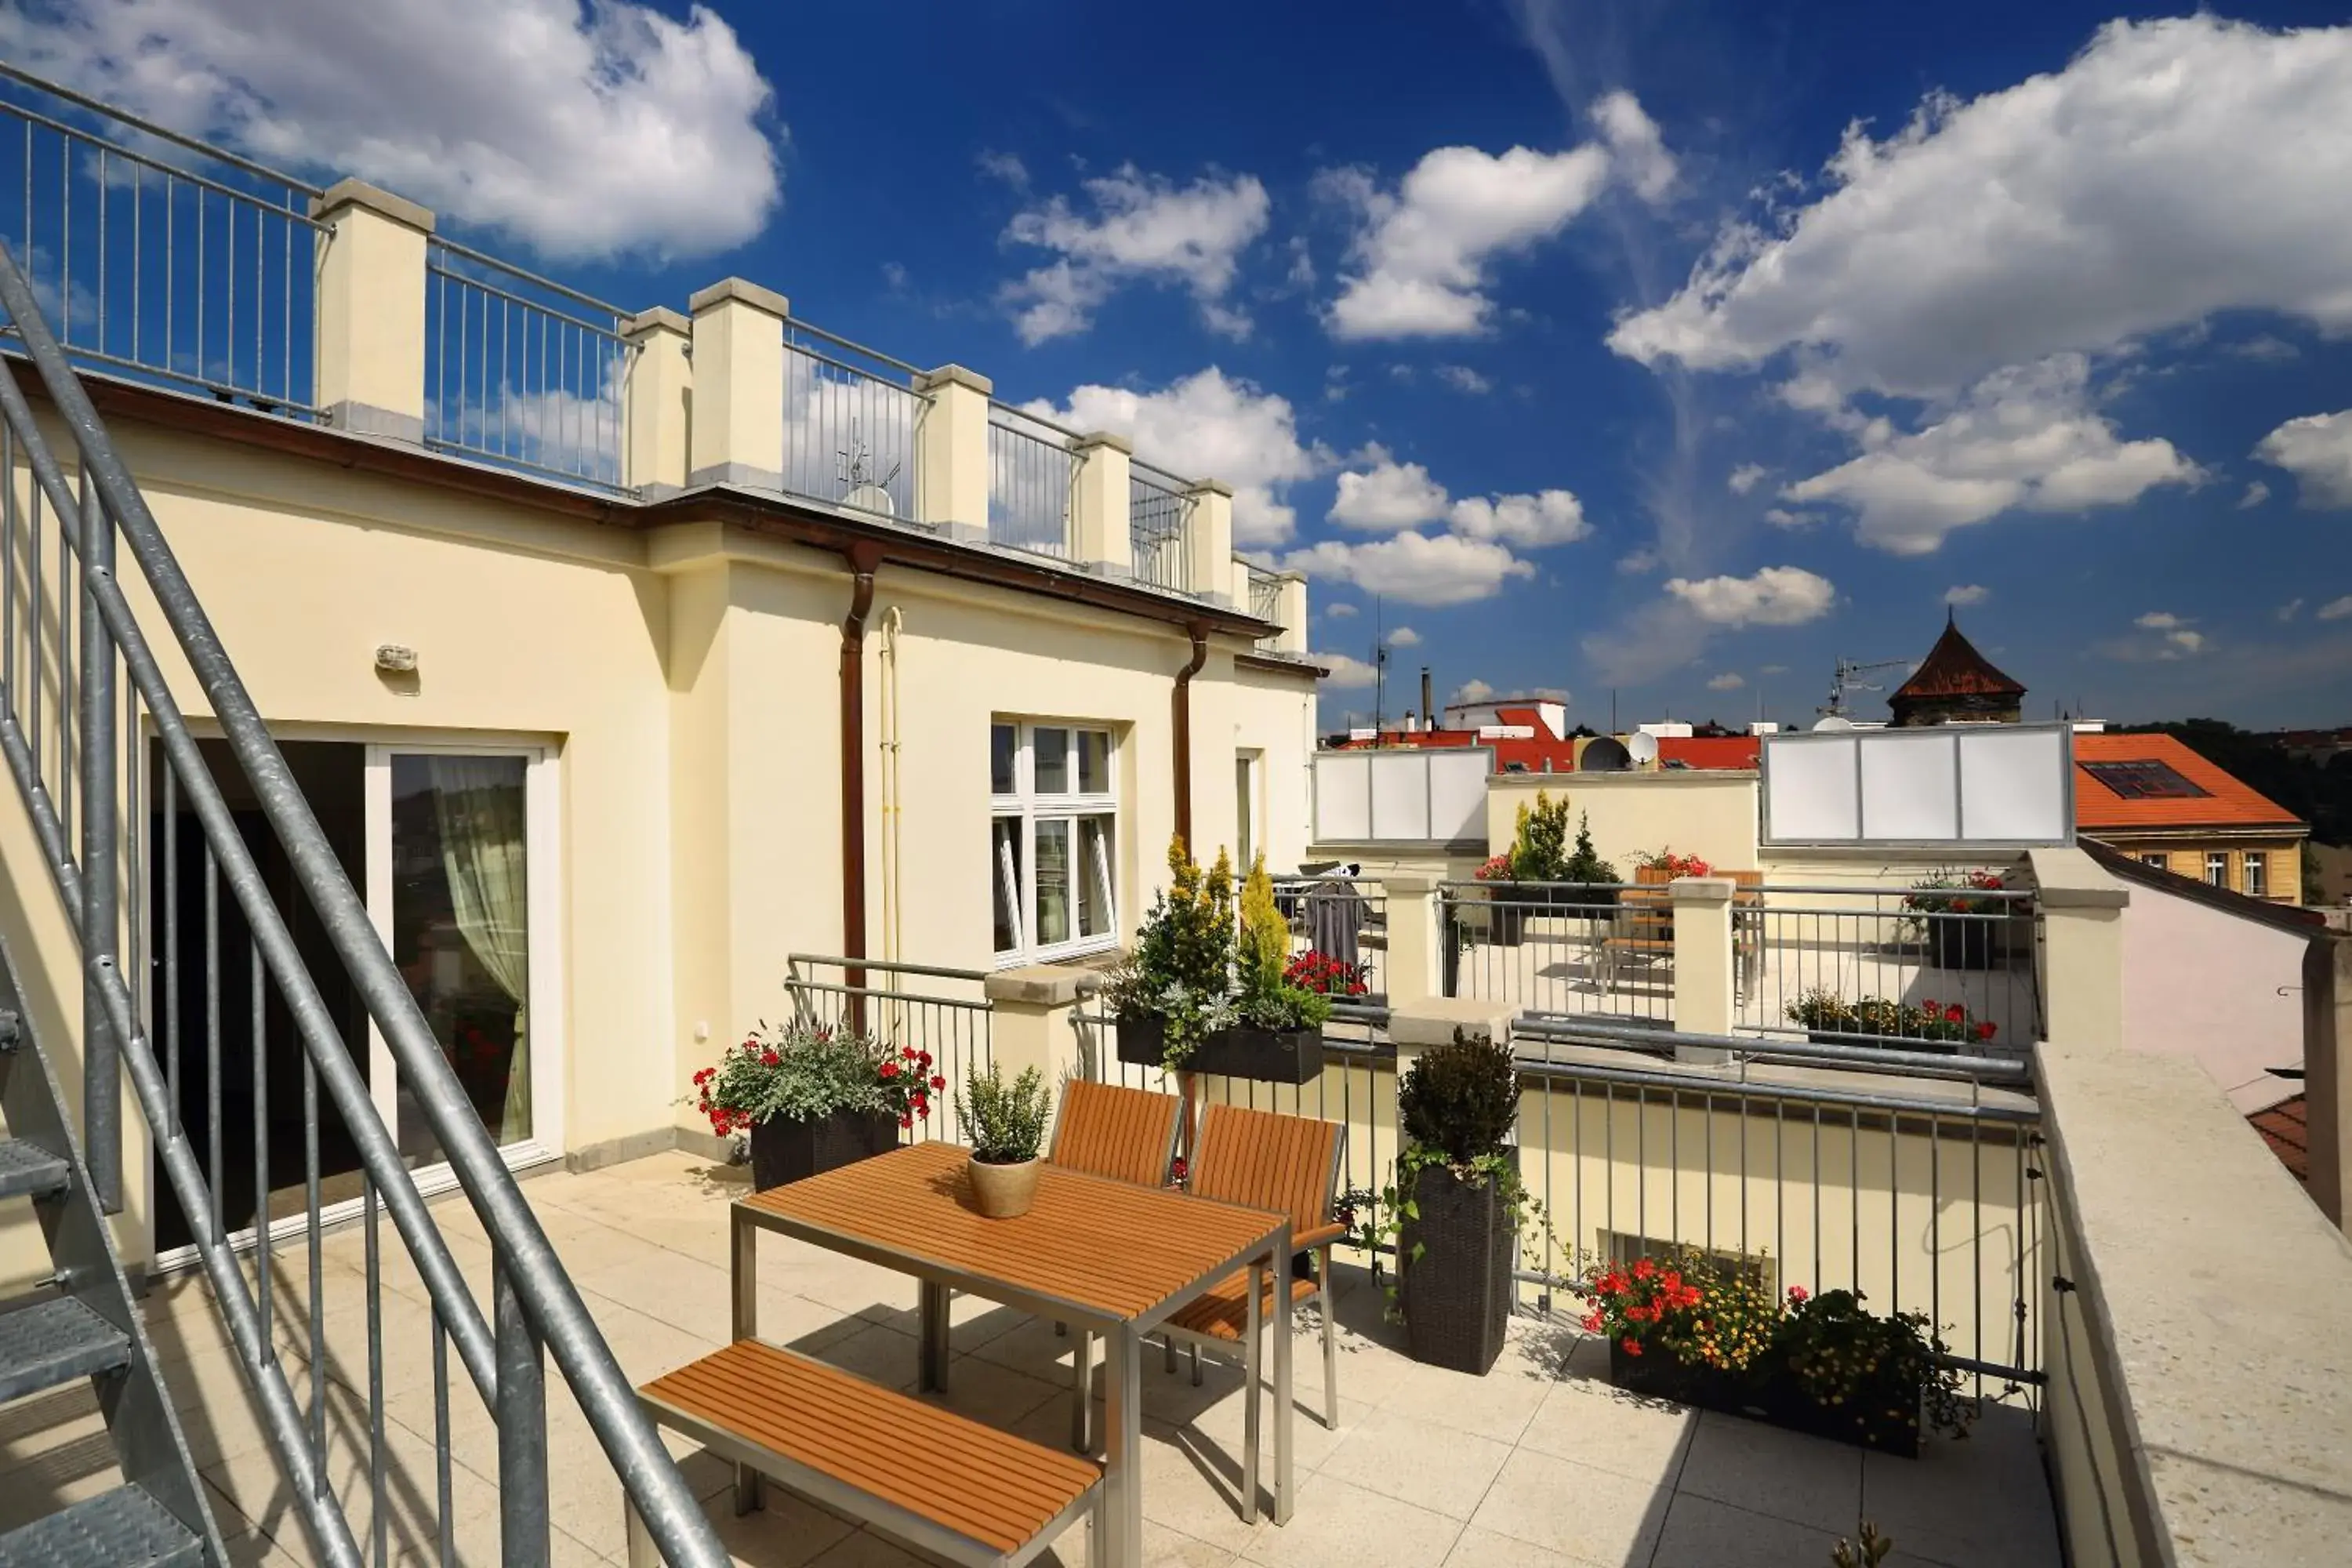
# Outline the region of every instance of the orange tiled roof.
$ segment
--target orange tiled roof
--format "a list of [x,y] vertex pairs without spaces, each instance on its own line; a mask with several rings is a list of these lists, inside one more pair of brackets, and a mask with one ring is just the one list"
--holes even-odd
[[[2159,733],[2086,733],[2074,736],[2076,826],[2091,833],[2105,828],[2297,826],[2299,819],[2172,736]],[[2146,761],[2164,764],[2207,793],[2198,797],[2121,798],[2080,764]]]

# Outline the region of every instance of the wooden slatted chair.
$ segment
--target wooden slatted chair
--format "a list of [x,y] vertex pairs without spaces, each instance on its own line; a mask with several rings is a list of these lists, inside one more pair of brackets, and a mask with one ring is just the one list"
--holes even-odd
[[[1296,1279],[1287,1269],[1277,1272],[1258,1304],[1258,1321],[1289,1333],[1292,1310],[1313,1301],[1320,1312],[1325,1387],[1324,1425],[1337,1428],[1335,1319],[1331,1249],[1348,1231],[1332,1218],[1345,1131],[1341,1123],[1215,1104],[1205,1108],[1187,1184],[1196,1196],[1289,1215],[1294,1255],[1312,1255],[1313,1279]],[[1245,1515],[1255,1517],[1260,1345],[1247,1331],[1251,1310],[1246,1272],[1224,1279],[1174,1315],[1162,1329],[1171,1355],[1179,1342],[1192,1348],[1193,1381],[1200,1382],[1199,1351],[1227,1352],[1239,1343],[1246,1384]],[[1276,1310],[1286,1297],[1290,1310]]]
[[[865,1521],[909,1547],[968,1568],[1017,1568],[1041,1553],[1068,1525],[1093,1511],[1096,1542],[1104,1542],[1102,1469],[1093,1461],[1057,1452],[792,1352],[744,1339],[642,1386],[639,1400],[651,1421],[688,1436],[737,1467],[736,1510],[758,1509],[763,1476],[833,1511]],[[626,1516],[628,1568],[657,1568],[662,1560],[632,1506]],[[1106,1561],[1096,1545],[1090,1558],[1097,1566]]]
[[[1184,1108],[1181,1097],[1074,1079],[1064,1085],[1048,1161],[1055,1164],[1138,1184],[1161,1187],[1169,1179]],[[1092,1336],[1081,1332],[1073,1352],[1074,1380],[1071,1443],[1082,1454],[1091,1449]],[[1056,1334],[1066,1334],[1066,1324],[1056,1324]]]

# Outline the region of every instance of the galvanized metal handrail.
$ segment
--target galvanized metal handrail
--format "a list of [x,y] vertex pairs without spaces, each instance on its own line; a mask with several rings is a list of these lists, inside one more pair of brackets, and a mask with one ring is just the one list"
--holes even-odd
[[[59,725],[59,795],[70,801],[79,775],[83,816],[79,861],[42,773],[37,667],[30,742],[15,719],[13,586],[7,700],[0,705],[0,741],[88,963],[84,1105],[96,1180],[120,1203],[119,1068],[127,1068],[168,1180],[191,1220],[210,1206],[213,1224],[191,1227],[243,1365],[257,1385],[268,1433],[318,1550],[338,1566],[362,1561],[336,1495],[324,1482],[323,1356],[314,1356],[310,1444],[268,1335],[266,1289],[257,1308],[220,1226],[218,1118],[213,1119],[213,1185],[206,1186],[119,962],[118,880],[127,880],[116,835],[115,657],[129,674],[123,733],[136,745],[142,700],[169,761],[165,777],[187,789],[206,842],[254,931],[256,978],[267,967],[294,1011],[306,1049],[306,1077],[323,1076],[353,1136],[367,1182],[371,1245],[378,1194],[413,1251],[435,1307],[499,1420],[504,1560],[544,1563],[549,1550],[541,1348],[551,1351],[635,1506],[670,1562],[719,1568],[728,1557],[650,1425],[440,1047],[131,477],[121,459],[8,247],[0,244],[0,298],[81,457],[82,494],[69,489],[8,365],[0,362],[0,416],[35,473],[33,559],[38,563],[38,498],[80,530],[60,531],[60,590],[68,539],[80,571],[81,657],[78,672],[60,657],[59,688],[79,697],[79,733]],[[491,1240],[497,1298],[495,1337],[449,1258],[277,910],[112,568],[118,531],[199,685],[319,921]],[[319,1347],[315,1142],[312,1187],[313,1349]],[[14,482],[8,485],[10,568],[14,571]],[[73,595],[59,594],[60,642]],[[374,1474],[382,1486],[381,1399]]]
[[137,129],[141,133],[198,153],[253,174],[284,184],[311,197],[322,195],[322,190],[210,142],[144,119],[5,61],[0,61],[0,76],[33,88],[87,110]]
[[988,537],[991,543],[1066,559],[1071,554],[1075,493],[1081,460],[1069,443],[1076,438],[1059,426],[1010,405],[992,403],[986,437],[990,475]]

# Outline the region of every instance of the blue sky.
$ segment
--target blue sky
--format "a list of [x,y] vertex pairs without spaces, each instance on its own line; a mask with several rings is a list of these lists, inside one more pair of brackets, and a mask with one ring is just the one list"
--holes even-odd
[[2211,713],[2255,725],[2352,721],[2352,46],[2337,10],[2273,5],[2182,18],[2052,3],[1945,9],[1792,4],[1195,5],[1172,13],[1036,3],[972,6],[579,5],[572,0],[419,0],[400,9],[214,0],[118,0],[0,20],[0,51],[170,121],[321,174],[361,172],[436,207],[447,227],[628,306],[670,303],[730,272],[781,289],[805,319],[918,363],[961,363],[993,377],[1000,396],[1137,432],[1141,455],[1235,482],[1249,549],[1314,574],[1315,647],[1341,657],[1324,716],[1367,709],[1374,613],[1398,637],[1391,712],[1428,662],[1442,689],[1566,690],[1574,718],[1705,717],[1810,719],[1835,658],[1917,658],[1956,598],[1964,627],[2034,696],[2121,720]]

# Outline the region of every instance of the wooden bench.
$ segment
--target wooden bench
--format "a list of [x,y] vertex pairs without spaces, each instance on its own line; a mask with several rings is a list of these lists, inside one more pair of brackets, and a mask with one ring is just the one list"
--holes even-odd
[[[1610,933],[1601,943],[1598,979],[1602,994],[1613,994],[1621,964],[1629,962],[1653,963],[1672,958],[1674,952],[1674,921],[1669,879],[1647,868],[1638,868],[1640,884],[1622,890]],[[1752,869],[1712,872],[1735,882],[1733,914],[1736,985],[1740,994],[1752,994],[1761,956],[1762,912],[1761,871]]]
[[[692,1438],[737,1467],[736,1510],[740,1514],[759,1508],[762,1476],[837,1513],[863,1520],[909,1547],[971,1568],[1014,1568],[1040,1553],[1061,1531],[1101,1503],[1103,1470],[1094,1461],[1048,1448],[761,1341],[741,1340],[642,1386],[638,1397],[650,1420]],[[660,1557],[633,1507],[626,1519],[629,1568],[658,1568]]]

